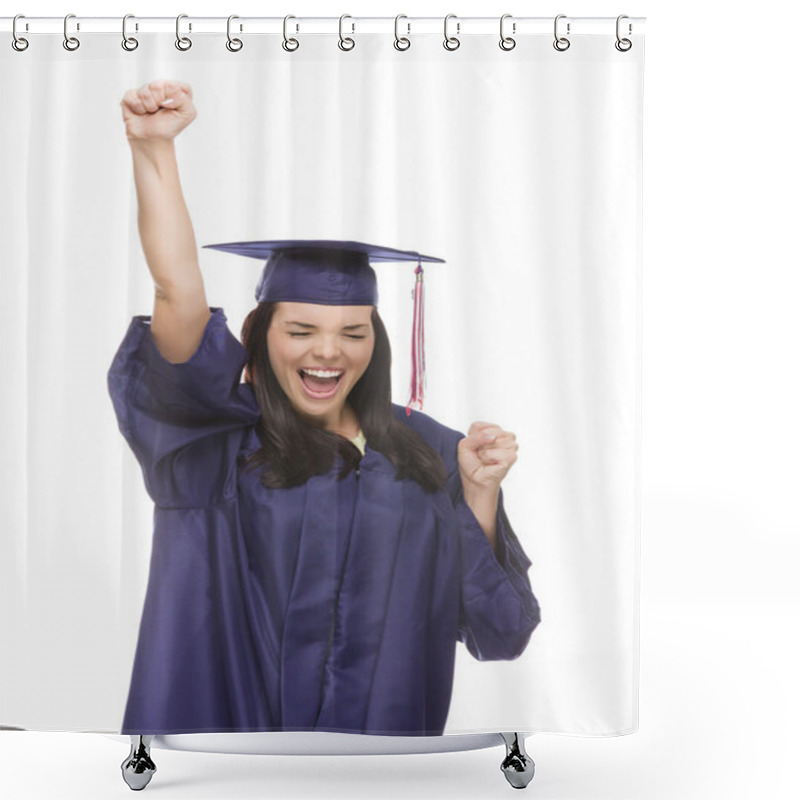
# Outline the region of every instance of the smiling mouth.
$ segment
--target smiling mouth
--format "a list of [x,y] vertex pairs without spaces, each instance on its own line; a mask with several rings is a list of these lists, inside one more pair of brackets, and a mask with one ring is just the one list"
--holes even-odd
[[345,371],[341,369],[336,370],[320,369],[300,369],[298,372],[301,382],[307,394],[315,399],[327,399],[335,395],[340,381]]

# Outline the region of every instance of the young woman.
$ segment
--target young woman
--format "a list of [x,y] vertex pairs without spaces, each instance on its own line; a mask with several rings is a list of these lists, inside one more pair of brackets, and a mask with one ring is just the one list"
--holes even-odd
[[529,562],[503,511],[500,483],[516,459],[515,436],[492,423],[474,422],[467,436],[391,403],[389,342],[375,305],[375,278],[369,259],[410,255],[351,242],[246,243],[221,248],[266,253],[267,264],[239,343],[229,330],[222,309],[207,306],[192,227],[180,188],[173,139],[196,116],[189,85],[161,80],[126,93],[121,105],[133,157],[142,244],[155,286],[153,317],[134,317],[109,371],[109,389],[121,430],[142,467],[145,484],[155,506],[151,568],[122,734],[237,731],[318,730],[374,734],[439,735],[444,730],[451,695],[456,644],[460,639],[477,659],[513,659],[523,653],[540,614],[527,577]]

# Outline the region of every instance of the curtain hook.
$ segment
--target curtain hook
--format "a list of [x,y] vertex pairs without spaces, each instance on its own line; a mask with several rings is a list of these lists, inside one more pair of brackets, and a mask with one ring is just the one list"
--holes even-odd
[[[179,14],[176,20],[176,40],[175,44],[176,48],[182,51],[185,51],[191,48],[192,44],[192,40],[189,38],[181,35],[180,28],[180,23],[181,19],[189,18],[187,14]],[[191,31],[191,22],[189,25],[189,31]]]
[[[618,51],[622,52],[626,52],[630,50],[632,46],[631,40],[627,38],[621,38],[620,34],[621,20],[630,18],[626,15],[620,15],[616,21],[616,39],[615,46]],[[632,26],[629,22],[628,27],[629,36],[632,32]]]
[[240,18],[236,15],[232,15],[228,17],[227,24],[227,29],[226,31],[227,35],[226,48],[231,52],[237,52],[241,50],[243,46],[242,40],[238,38],[232,38],[231,33],[231,21]]
[[[450,51],[456,51],[460,46],[460,40],[456,37],[452,37],[448,35],[448,24],[450,19],[456,19],[456,14],[449,14],[445,17],[444,24],[444,39],[443,46]],[[457,23],[456,34],[460,33],[460,23]]]
[[[283,25],[283,37],[282,48],[288,52],[295,52],[299,47],[299,41],[295,38],[289,38],[287,34],[288,30],[288,21],[291,19],[296,19],[296,17],[292,15],[288,15],[284,18]],[[299,26],[295,29],[299,31]]]
[[[75,37],[69,36],[68,31],[68,21],[72,18],[76,18],[76,15],[70,13],[65,16],[64,21],[64,37],[63,46],[67,51],[76,51],[80,45],[80,41]],[[76,30],[80,31],[79,24],[76,24]]]
[[[406,37],[400,37],[399,32],[399,19],[407,19],[406,15],[402,14],[395,17],[395,36],[394,47],[399,51],[404,51],[409,49],[411,45],[410,39]],[[407,23],[408,32],[410,35],[410,23]]]
[[[122,25],[122,38],[121,47],[125,50],[129,52],[136,50],[139,44],[138,40],[134,37],[128,36],[127,31],[127,23],[129,19],[135,19],[134,15],[130,14],[126,14],[123,18]],[[136,29],[138,32],[138,25],[136,25]]]
[[12,46],[16,51],[21,52],[27,49],[29,45],[28,40],[18,35],[17,30],[17,20],[26,18],[24,15],[18,14],[13,18],[12,31]]
[[[559,36],[558,27],[559,20],[568,18],[565,14],[560,14],[555,17],[554,26],[554,34],[555,40],[553,44],[555,49],[561,52],[565,51],[570,48],[570,43],[569,39]],[[570,23],[567,21],[566,32],[568,36],[570,32]]]
[[[513,50],[516,45],[515,39],[504,35],[504,28],[505,20],[512,18],[512,14],[503,14],[500,20],[500,39],[499,46],[502,50],[507,51]],[[512,32],[516,32],[515,22],[513,23]]]
[[[339,18],[339,40],[338,45],[341,50],[348,51],[352,50],[355,46],[355,41],[350,37],[343,37],[343,23],[345,19],[352,19],[351,15],[345,14]],[[352,22],[352,32],[355,32],[355,24]]]

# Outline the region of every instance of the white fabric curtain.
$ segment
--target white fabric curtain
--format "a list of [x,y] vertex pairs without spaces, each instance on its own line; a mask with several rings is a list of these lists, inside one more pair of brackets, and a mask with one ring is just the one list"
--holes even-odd
[[[616,50],[613,25],[605,35],[575,36],[568,51],[556,52],[551,34],[519,37],[514,51],[501,51],[496,34],[464,36],[458,51],[446,52],[439,36],[417,36],[407,53],[394,50],[391,34],[360,34],[353,52],[341,52],[335,34],[303,37],[298,52],[286,53],[275,36],[252,37],[239,54],[226,51],[224,33],[196,39],[188,52],[177,52],[172,34],[148,34],[134,53],[123,52],[117,34],[85,36],[77,52],[65,52],[60,35],[37,36],[24,54],[3,46],[1,151],[2,453],[2,724],[27,729],[117,732],[125,703],[148,573],[153,511],[136,461],[118,430],[106,387],[106,372],[132,316],[152,313],[152,284],[138,239],[135,192],[119,103],[126,90],[160,77],[191,83],[199,117],[177,141],[181,178],[199,244],[258,239],[347,239],[421,251],[447,260],[426,270],[427,415],[465,433],[474,420],[494,421],[517,436],[520,457],[503,483],[506,510],[533,565],[529,574],[543,617],[522,657],[509,662],[478,662],[459,644],[447,733],[513,730],[611,736],[637,728],[640,356],[642,36],[634,36],[630,52]],[[392,340],[394,402],[408,402],[412,272],[399,268],[380,273],[380,310]],[[201,265],[210,304],[224,308],[234,334],[251,306],[260,264],[201,249]]]

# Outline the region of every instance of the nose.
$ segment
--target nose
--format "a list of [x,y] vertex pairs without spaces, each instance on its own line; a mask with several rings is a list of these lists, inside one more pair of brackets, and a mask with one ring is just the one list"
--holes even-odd
[[336,335],[321,335],[315,338],[314,347],[312,351],[315,358],[322,360],[329,361],[333,360],[339,356],[340,350]]

